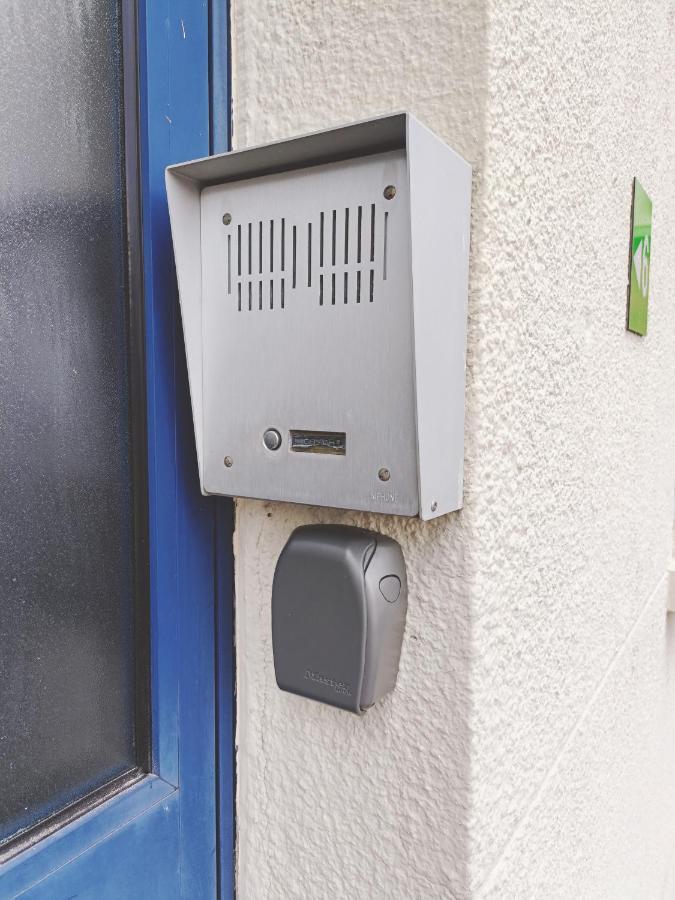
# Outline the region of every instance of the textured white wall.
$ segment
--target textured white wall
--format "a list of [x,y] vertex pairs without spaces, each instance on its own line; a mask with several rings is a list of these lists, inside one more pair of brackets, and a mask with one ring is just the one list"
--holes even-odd
[[[237,147],[407,107],[474,164],[474,181],[464,511],[431,523],[246,501],[237,503],[237,567],[239,891],[244,900],[346,898],[675,897],[668,861],[675,848],[675,627],[665,622],[663,577],[669,554],[673,476],[675,219],[673,104],[675,12],[672,2],[517,2],[365,0],[233,0],[234,136]],[[275,559],[294,525],[313,521],[351,522],[382,530],[402,542],[410,573],[409,615],[397,691],[361,720],[280,692],[275,687],[270,642],[270,591]],[[650,334],[643,340],[624,331],[631,177],[637,173],[655,202]]]

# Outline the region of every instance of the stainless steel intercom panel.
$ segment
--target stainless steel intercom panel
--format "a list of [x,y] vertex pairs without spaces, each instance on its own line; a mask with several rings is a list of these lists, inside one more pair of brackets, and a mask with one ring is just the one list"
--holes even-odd
[[471,167],[409,115],[399,115],[167,169],[167,183],[186,344],[201,479],[203,492],[431,517],[461,507],[467,274]]
[[[398,513],[415,514],[418,508],[410,289],[409,214],[405,156],[399,151],[204,189],[201,202],[204,390],[204,488],[209,493],[236,494],[364,509],[377,504]],[[280,435],[278,446],[271,447],[264,437],[270,429]],[[224,455],[232,456],[232,467],[223,465]],[[390,475],[385,482],[378,473],[385,468]],[[232,221],[222,223],[224,209]],[[391,200],[383,194],[391,186]]]

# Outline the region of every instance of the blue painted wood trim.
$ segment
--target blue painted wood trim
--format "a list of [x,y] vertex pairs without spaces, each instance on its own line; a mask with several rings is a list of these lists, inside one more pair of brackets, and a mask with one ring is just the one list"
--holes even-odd
[[[156,390],[150,400],[152,421],[161,426],[150,463],[152,535],[158,551],[153,560],[153,594],[152,623],[158,639],[153,659],[153,689],[158,711],[154,732],[155,762],[160,776],[179,786],[179,862],[180,896],[216,896],[218,870],[217,836],[216,673],[216,501],[200,495],[182,335],[179,317],[164,179],[167,164],[209,154],[211,103],[209,10],[207,4],[179,0],[147,1],[144,8],[145,92],[141,106],[146,129],[142,156],[146,178],[144,189],[145,233],[150,253],[146,259],[149,365],[155,368]],[[226,714],[232,714],[231,698]]]
[[[33,886],[44,881],[57,869],[73,870],[67,864],[80,858],[91,846],[104,843],[111,834],[122,831],[127,824],[137,819],[176,792],[174,788],[152,774],[111,798],[100,806],[53,833],[31,848],[26,850],[3,865],[0,874],[0,898],[21,896]],[[92,886],[103,881],[100,872]]]
[[[165,900],[176,896],[175,868],[167,864],[168,859],[176,859],[178,854],[178,829],[179,807],[178,796],[175,792],[141,816],[130,821],[122,830],[112,833],[102,842],[92,844],[73,864],[56,870],[49,878],[37,883],[21,896],[22,900],[124,900],[134,898]],[[129,848],[143,846],[144,852],[129,853]],[[185,897],[194,898],[202,895],[187,893]]]

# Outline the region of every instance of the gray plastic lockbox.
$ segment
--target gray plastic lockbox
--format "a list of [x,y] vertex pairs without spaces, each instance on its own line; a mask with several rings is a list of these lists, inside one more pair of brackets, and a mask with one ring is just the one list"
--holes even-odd
[[415,118],[403,113],[169,167],[166,181],[186,351],[201,486],[204,493],[257,498],[433,518],[462,506],[465,365],[471,180],[471,166]]
[[400,546],[392,539],[377,533],[348,526],[300,526],[292,533],[279,558],[274,577],[272,603],[272,628],[275,675],[281,689],[357,713],[364,711],[395,687],[407,608],[407,585],[405,563]]

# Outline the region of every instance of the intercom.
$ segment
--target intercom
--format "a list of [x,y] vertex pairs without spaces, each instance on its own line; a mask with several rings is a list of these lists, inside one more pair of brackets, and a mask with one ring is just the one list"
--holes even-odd
[[167,168],[166,179],[185,340],[201,486],[204,493],[261,498],[432,518],[462,506],[464,395],[471,167],[410,114],[398,114]]

